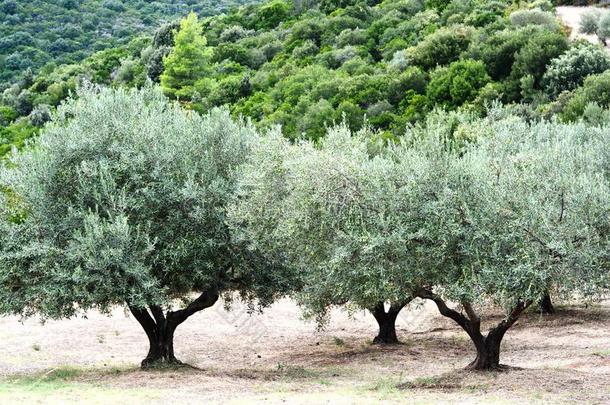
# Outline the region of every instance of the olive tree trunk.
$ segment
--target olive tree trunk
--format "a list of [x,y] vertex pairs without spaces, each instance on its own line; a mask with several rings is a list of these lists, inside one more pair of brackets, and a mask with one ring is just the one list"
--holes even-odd
[[129,305],[129,309],[144,330],[149,340],[149,350],[147,356],[140,364],[143,369],[173,365],[179,365],[184,364],[175,357],[173,343],[175,331],[179,325],[195,313],[211,306],[220,298],[216,292],[203,292],[198,298],[193,301],[185,308],[180,310],[164,312],[162,308],[155,305],[151,305],[147,308],[141,308]]
[[419,289],[417,293],[419,297],[432,300],[437,306],[441,314],[455,321],[469,336],[475,347],[477,354],[475,359],[465,368],[476,370],[499,370],[506,367],[500,364],[500,349],[502,340],[505,334],[508,330],[518,319],[521,314],[531,303],[520,301],[514,306],[508,316],[495,326],[485,335],[481,334],[480,322],[480,318],[469,302],[462,303],[467,316],[448,307],[444,301],[430,290],[424,289]]
[[553,314],[555,313],[555,309],[552,303],[552,301],[549,293],[547,291],[544,296],[542,298],[539,303],[540,312],[544,314]]
[[378,302],[374,307],[368,310],[373,314],[378,324],[379,328],[378,335],[374,338],[373,343],[378,344],[396,344],[400,343],[397,337],[395,325],[398,314],[402,309],[410,300],[404,300],[406,301],[392,302],[388,310],[386,312],[384,302]]

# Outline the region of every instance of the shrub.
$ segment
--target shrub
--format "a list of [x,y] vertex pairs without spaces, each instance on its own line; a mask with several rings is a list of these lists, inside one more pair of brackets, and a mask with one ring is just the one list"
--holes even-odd
[[539,9],[532,9],[528,10],[519,10],[510,14],[510,20],[512,25],[519,27],[530,25],[544,26],[546,29],[555,30],[559,29],[559,25],[554,14],[550,12],[543,11]]
[[42,126],[51,119],[51,113],[50,106],[46,105],[37,105],[28,116],[29,121],[33,126],[40,127]]
[[472,101],[477,97],[479,90],[488,83],[490,79],[485,69],[485,65],[481,61],[467,60],[455,61],[447,67],[442,67],[432,72],[426,95],[431,103],[446,106],[444,107],[455,108],[465,103]]
[[519,82],[523,76],[531,75],[534,80],[534,89],[541,89],[541,82],[547,66],[552,60],[558,57],[567,50],[568,46],[567,40],[564,35],[558,32],[541,31],[537,31],[521,49],[516,52],[514,64],[511,73],[511,77],[513,81]]
[[585,43],[573,47],[555,59],[551,60],[543,77],[543,82],[545,90],[550,96],[555,97],[564,90],[572,90],[582,84],[589,75],[601,73],[610,68],[610,56],[607,51],[599,46]]
[[489,75],[495,80],[501,80],[509,76],[512,69],[517,52],[525,46],[533,31],[528,28],[515,29],[508,29],[495,32],[488,37],[478,37],[476,42],[472,44],[469,54],[472,58],[481,60],[485,63]]
[[439,65],[446,65],[459,58],[462,52],[466,50],[469,44],[472,33],[471,28],[462,26],[447,28],[442,28],[432,34],[427,36],[413,48],[409,48],[409,59],[411,64],[416,65],[424,69],[431,69]]
[[563,119],[569,121],[574,121],[582,117],[586,107],[589,103],[594,103],[603,108],[610,108],[610,70],[603,73],[587,77],[582,86],[575,90],[573,95],[566,104],[561,114]]
[[601,16],[599,10],[588,10],[582,13],[580,21],[579,32],[590,35],[595,34],[597,30],[600,17]]
[[610,12],[606,11],[601,16],[598,23],[597,35],[600,40],[605,44],[606,40],[610,38]]

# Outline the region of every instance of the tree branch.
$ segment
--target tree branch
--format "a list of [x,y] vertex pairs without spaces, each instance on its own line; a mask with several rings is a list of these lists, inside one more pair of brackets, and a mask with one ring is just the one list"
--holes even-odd
[[497,326],[489,330],[487,337],[493,336],[492,337],[501,339],[508,329],[517,321],[519,317],[526,308],[531,305],[532,301],[525,301],[519,300],[517,304],[513,308],[507,317],[500,322]]
[[128,304],[128,306],[131,312],[136,319],[141,325],[147,335],[151,341],[154,340],[156,327],[156,323],[155,322],[146,309],[138,308]]
[[562,190],[560,200],[560,213],[558,222],[562,222],[564,216],[565,202],[564,197],[564,193]]
[[542,247],[548,251],[548,254],[554,258],[561,259],[563,256],[560,252],[547,246],[547,244],[537,236],[530,230],[527,228],[523,228],[523,229],[535,242],[539,243]]
[[474,328],[478,331],[480,331],[480,318],[472,306],[469,302],[463,302],[462,304]]
[[404,300],[393,302],[392,301],[388,312],[398,314],[412,299],[412,297],[409,297]]
[[159,327],[164,328],[166,323],[166,318],[161,307],[154,305],[150,305],[150,310],[155,320],[157,327]]
[[167,311],[167,321],[172,323],[173,326],[177,326],[183,322],[189,317],[195,313],[211,306],[218,300],[219,294],[215,291],[204,291],[201,295],[189,304],[186,308],[176,311]]
[[448,307],[442,298],[435,294],[430,290],[421,287],[416,290],[416,296],[421,298],[428,299],[432,300],[436,305],[442,315],[449,318],[453,320],[457,323],[465,330],[470,334],[472,332],[471,325],[470,321],[460,313]]

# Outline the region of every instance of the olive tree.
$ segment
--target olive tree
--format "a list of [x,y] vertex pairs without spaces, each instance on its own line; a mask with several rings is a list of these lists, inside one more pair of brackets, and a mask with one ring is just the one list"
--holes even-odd
[[400,193],[395,162],[371,151],[368,139],[363,132],[353,137],[345,126],[332,128],[318,145],[309,141],[292,144],[275,131],[257,145],[249,163],[243,166],[243,174],[240,180],[238,203],[230,210],[230,217],[239,235],[255,250],[269,255],[268,261],[276,260],[300,274],[300,288],[295,296],[304,307],[306,316],[316,318],[320,324],[326,322],[329,308],[339,305],[347,305],[349,309],[363,308],[371,311],[380,326],[374,343],[398,343],[394,324],[398,313],[411,299],[412,287],[409,270],[407,253],[400,243],[408,231],[399,201],[405,197]]
[[[230,218],[253,251],[264,251],[270,258],[293,268],[300,274],[301,292],[298,296],[310,313],[323,317],[329,305],[349,302],[364,309],[383,301],[399,301],[416,296],[434,301],[442,315],[451,318],[469,334],[478,354],[469,367],[476,369],[500,369],[500,345],[505,334],[531,304],[540,300],[550,288],[560,296],[591,298],[609,285],[608,266],[610,191],[608,180],[608,132],[604,129],[546,123],[529,125],[514,117],[496,119],[494,114],[482,121],[464,119],[457,125],[430,125],[412,128],[397,146],[376,147],[360,135],[353,136],[346,128],[333,129],[317,145],[307,141],[292,146],[278,134],[267,138],[253,155],[252,163],[245,165],[239,188],[240,201],[230,210]],[[481,310],[493,305],[505,309],[505,316],[487,332],[483,332]]]
[[193,314],[213,305],[222,293],[239,292],[243,299],[265,306],[288,285],[285,273],[233,242],[225,220],[227,204],[231,201],[238,165],[245,160],[258,135],[251,126],[231,119],[227,111],[215,109],[203,117],[168,102],[157,88],[147,86],[141,90],[81,89],[77,99],[63,105],[35,143],[23,154],[13,154],[0,172],[1,190],[5,190],[0,241],[0,313],[27,316],[38,314],[44,318],[66,318],[93,308],[107,314],[114,305],[126,305],[145,331],[151,345],[142,367],[160,364],[181,364],[174,355],[173,338],[177,327]]
[[[516,118],[507,118],[495,122],[491,119],[485,127],[486,135],[478,139],[476,144],[459,153],[448,151],[444,142],[430,141],[415,147],[428,156],[432,164],[426,204],[422,208],[429,218],[419,232],[422,243],[415,251],[422,258],[420,265],[427,281],[418,288],[416,296],[433,300],[441,314],[453,320],[466,331],[476,348],[477,357],[468,367],[475,369],[500,369],[500,345],[505,334],[531,304],[540,300],[551,285],[557,294],[574,298],[592,298],[609,285],[608,266],[610,191],[607,174],[608,130],[549,123],[527,124]],[[505,310],[505,317],[485,333],[482,329],[481,308],[493,303]],[[452,308],[449,302],[457,303],[459,308]],[[400,153],[408,156],[411,152],[405,150]]]
[[582,13],[579,25],[579,32],[586,34],[591,35],[596,33],[601,15],[600,11],[596,9],[592,9]]

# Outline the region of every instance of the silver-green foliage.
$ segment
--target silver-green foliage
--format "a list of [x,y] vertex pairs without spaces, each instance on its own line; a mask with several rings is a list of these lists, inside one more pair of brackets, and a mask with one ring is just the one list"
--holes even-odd
[[581,85],[588,76],[601,73],[610,68],[610,57],[606,49],[599,46],[587,43],[583,43],[573,47],[560,56],[551,61],[543,77],[543,83],[548,94],[555,97],[564,90],[572,90]]
[[582,13],[580,21],[579,32],[590,35],[595,34],[597,30],[600,17],[600,13],[597,9],[593,9]]
[[481,138],[478,144],[459,158],[452,158],[459,166],[450,169],[456,178],[451,183],[453,208],[443,216],[443,227],[437,231],[437,235],[447,235],[445,245],[454,247],[448,252],[447,272],[436,284],[445,287],[449,297],[460,302],[481,302],[481,297],[489,297],[508,308],[518,301],[534,302],[549,285],[568,296],[591,296],[608,287],[608,252],[610,233],[610,190],[608,178],[608,130],[584,126],[550,123],[538,123],[529,125],[518,119],[510,118],[490,123],[493,135]]
[[337,127],[330,130],[319,146],[307,141],[292,145],[278,133],[273,133],[257,146],[252,162],[244,167],[244,175],[240,181],[242,197],[231,213],[235,223],[239,223],[242,235],[251,242],[254,249],[264,251],[295,268],[302,275],[303,289],[298,297],[316,315],[324,316],[327,306],[349,302],[363,308],[369,308],[380,301],[404,300],[413,286],[410,270],[417,268],[407,265],[412,257],[403,244],[417,228],[420,219],[415,212],[400,209],[412,198],[416,198],[417,173],[427,173],[426,169],[418,170],[426,161],[414,155],[412,162],[399,162],[385,155],[372,156],[368,139],[363,133],[354,136],[344,127]]
[[227,111],[215,110],[202,117],[168,102],[158,89],[147,86],[141,90],[81,89],[77,99],[63,105],[32,147],[23,154],[13,154],[0,173],[5,200],[0,241],[0,310],[4,313],[34,314],[51,317],[69,316],[80,310],[96,308],[106,311],[114,304],[129,304],[137,307],[168,304],[172,299],[188,297],[192,291],[212,291],[218,293],[231,289],[241,290],[249,299],[258,296],[269,301],[282,277],[259,265],[255,257],[243,260],[249,254],[233,244],[225,222],[226,206],[232,197],[237,167],[246,157],[257,135],[252,126],[232,121]]
[[559,28],[559,25],[556,18],[552,12],[547,11],[543,11],[540,9],[531,9],[527,10],[517,10],[510,14],[511,25],[519,27],[530,25],[535,25],[544,26],[551,30],[555,30]]
[[[401,144],[375,149],[367,137],[340,127],[331,129],[319,145],[307,141],[292,145],[275,132],[258,145],[240,181],[241,198],[230,213],[241,237],[250,242],[251,247],[299,270],[304,286],[299,297],[313,315],[324,316],[329,305],[349,302],[363,308],[374,302],[404,298],[419,287],[433,288],[445,298],[474,305],[493,301],[509,309],[517,302],[534,302],[552,285],[565,294],[591,295],[608,287],[608,264],[610,197],[608,178],[608,130],[577,125],[549,123],[529,124],[509,115],[498,119],[492,117],[478,123],[465,119],[453,130],[454,140],[443,123],[411,130]],[[477,132],[465,136],[462,132]]]

